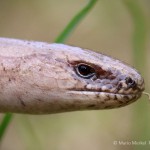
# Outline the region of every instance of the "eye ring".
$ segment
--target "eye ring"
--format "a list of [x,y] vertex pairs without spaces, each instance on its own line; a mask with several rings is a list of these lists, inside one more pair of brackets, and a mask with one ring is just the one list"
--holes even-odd
[[81,63],[77,65],[76,65],[75,69],[78,76],[83,77],[81,78],[89,79],[95,75],[96,73],[95,74],[95,69],[92,67],[86,64],[82,63]]

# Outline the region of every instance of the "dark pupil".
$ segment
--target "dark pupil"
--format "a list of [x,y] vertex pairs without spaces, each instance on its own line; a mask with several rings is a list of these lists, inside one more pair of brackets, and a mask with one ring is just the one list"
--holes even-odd
[[78,65],[78,70],[81,75],[86,76],[90,75],[90,74],[94,73],[94,69],[89,66],[85,65],[80,65],[79,67]]

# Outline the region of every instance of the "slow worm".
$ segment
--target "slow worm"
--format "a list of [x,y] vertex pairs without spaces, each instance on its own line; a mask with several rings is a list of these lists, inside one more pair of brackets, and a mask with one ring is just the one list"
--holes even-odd
[[111,57],[85,49],[56,43],[50,44],[42,42],[28,41],[5,38],[0,38],[0,112],[26,113],[31,114],[45,114],[81,110],[86,110],[107,109],[121,107],[129,104],[137,100],[141,95],[144,88],[144,81],[140,74],[135,69],[120,61]]

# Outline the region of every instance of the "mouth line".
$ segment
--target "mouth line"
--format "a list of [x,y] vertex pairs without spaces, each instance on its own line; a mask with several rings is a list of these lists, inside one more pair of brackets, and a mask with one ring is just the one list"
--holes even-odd
[[66,93],[71,94],[75,96],[81,96],[81,98],[83,94],[83,97],[86,96],[92,99],[92,98],[95,99],[95,98],[98,99],[107,100],[105,101],[109,100],[113,100],[118,101],[125,103],[123,102],[130,102],[135,101],[139,98],[141,97],[142,93],[142,91],[138,91],[140,92],[126,94],[122,93],[114,93],[102,91],[92,91],[86,90],[88,91],[84,90],[70,90]]
[[116,93],[110,92],[100,91],[96,91],[92,90],[94,91],[90,90],[84,90],[78,89],[80,90],[72,89],[74,90],[70,90],[68,91],[73,92],[78,93],[76,92],[83,93],[89,93],[93,94],[91,93],[100,94],[113,95],[127,96],[137,96],[135,95],[139,96],[137,95],[142,95],[142,91],[139,91],[135,93],[128,93],[130,94],[122,93]]
[[83,102],[93,104],[92,107],[93,105],[98,108],[100,108],[97,106],[103,106],[104,104],[104,108],[115,108],[122,107],[134,102],[139,98],[141,97],[142,93],[142,92],[127,94],[113,93],[97,91],[89,91],[81,90],[83,91],[79,90],[71,90],[66,93],[68,94],[73,98],[77,99],[81,99]]

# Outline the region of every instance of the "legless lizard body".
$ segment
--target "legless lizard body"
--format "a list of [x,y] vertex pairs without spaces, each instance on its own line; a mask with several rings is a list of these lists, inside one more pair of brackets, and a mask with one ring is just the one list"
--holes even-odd
[[136,101],[141,95],[144,88],[144,81],[140,74],[136,70],[120,61],[99,53],[77,47],[70,46],[62,44],[55,44],[57,43],[50,44],[42,42],[27,41],[5,38],[0,38],[0,112],[28,113],[29,114],[45,114],[81,110],[107,109],[121,107]]

